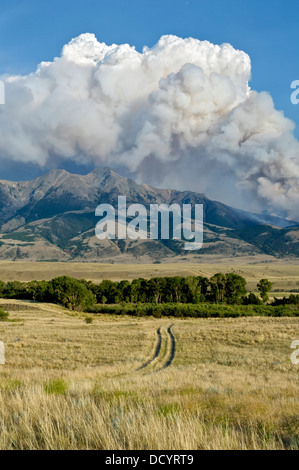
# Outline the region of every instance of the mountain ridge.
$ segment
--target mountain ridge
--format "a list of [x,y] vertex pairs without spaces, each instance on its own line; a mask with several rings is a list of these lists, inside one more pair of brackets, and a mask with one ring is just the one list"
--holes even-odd
[[[102,203],[109,203],[117,207],[117,197],[124,194],[127,198],[127,204],[140,203],[147,207],[152,203],[181,204],[204,204],[205,235],[204,246],[200,253],[230,256],[261,254],[276,256],[299,256],[299,224],[266,214],[256,214],[233,208],[220,202],[211,200],[203,194],[189,191],[179,191],[172,189],[158,189],[148,185],[142,185],[129,178],[124,177],[107,167],[94,170],[86,175],[76,175],[63,170],[52,170],[33,180],[14,182],[0,180],[0,259],[26,259],[85,260],[114,260],[142,258],[149,261],[175,258],[191,255],[185,253],[181,242],[172,240],[117,241],[107,240],[102,243],[95,238],[94,229],[98,220],[95,216],[95,208]],[[278,240],[280,245],[275,246]]]

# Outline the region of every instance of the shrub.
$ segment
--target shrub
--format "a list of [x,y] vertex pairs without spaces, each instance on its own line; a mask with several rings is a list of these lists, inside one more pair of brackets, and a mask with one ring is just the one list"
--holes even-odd
[[46,393],[51,394],[59,395],[63,395],[67,392],[68,386],[68,384],[62,379],[51,379],[46,385],[45,383],[44,389]]
[[250,293],[247,297],[243,297],[242,300],[243,305],[261,305],[264,303],[259,299],[260,298],[253,293]]
[[6,312],[1,308],[0,309],[0,321],[7,321],[9,314],[10,313]]
[[111,305],[101,306],[97,305],[87,310],[89,313],[102,314],[128,315],[141,317],[144,316],[151,316],[156,318],[167,317],[176,317],[180,318],[184,317],[203,318],[232,318],[244,316],[271,316],[275,317],[290,316],[299,316],[299,310],[298,306],[292,305],[273,306],[261,304],[253,305],[234,305],[220,304],[205,303],[201,304],[126,304],[125,306],[117,305]]

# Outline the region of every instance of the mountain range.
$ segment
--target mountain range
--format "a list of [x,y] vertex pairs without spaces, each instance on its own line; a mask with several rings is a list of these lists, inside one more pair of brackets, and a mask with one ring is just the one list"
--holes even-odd
[[[100,168],[86,175],[76,175],[63,170],[53,170],[34,180],[20,182],[0,181],[0,259],[7,260],[119,262],[154,262],[199,259],[203,257],[232,257],[262,255],[278,258],[295,258],[299,256],[299,223],[293,222],[266,214],[256,214],[239,210],[209,199],[203,194],[193,192],[154,188],[147,185],[140,185],[108,168]],[[102,203],[108,203],[116,207],[119,195],[126,195],[128,204],[139,203],[148,206],[155,203],[174,204],[204,204],[204,241],[203,248],[197,252],[185,252],[183,242],[171,240],[110,240],[100,241],[95,236],[95,226],[99,220],[95,215],[95,208]]]

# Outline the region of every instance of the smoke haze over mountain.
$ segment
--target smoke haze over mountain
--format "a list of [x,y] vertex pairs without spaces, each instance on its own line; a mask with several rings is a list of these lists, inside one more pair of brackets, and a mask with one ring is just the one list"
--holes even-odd
[[265,209],[272,213],[298,220],[299,186],[299,144],[293,135],[294,124],[275,109],[271,95],[250,90],[251,63],[248,55],[226,43],[220,46],[192,38],[184,39],[174,36],[163,36],[153,48],[145,48],[141,54],[128,45],[108,45],[99,42],[93,34],[83,34],[64,46],[61,55],[52,62],[41,63],[35,72],[26,76],[3,76],[6,86],[6,105],[0,108],[0,167],[6,162],[15,162],[16,172],[19,164],[34,168],[67,167],[72,164],[85,165],[89,168],[107,165],[135,178],[140,182],[157,186],[206,192],[208,196],[248,210]]

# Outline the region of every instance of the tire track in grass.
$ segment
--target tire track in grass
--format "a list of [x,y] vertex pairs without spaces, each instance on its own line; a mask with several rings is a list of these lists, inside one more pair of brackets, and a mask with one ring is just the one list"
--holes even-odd
[[161,326],[157,331],[158,340],[156,348],[154,354],[152,358],[137,369],[136,371],[139,371],[144,369],[147,367],[158,358],[161,350],[162,343]]
[[[158,341],[153,357],[137,369],[136,371],[138,371],[146,369],[146,372],[156,373],[169,367],[172,363],[174,359],[176,350],[176,342],[175,337],[172,331],[173,324],[167,328],[162,336],[161,327],[157,330]],[[152,365],[153,366],[148,372],[148,368]]]
[[174,359],[175,355],[176,347],[176,343],[175,338],[172,332],[172,327],[175,325],[171,325],[168,329],[167,332],[170,338],[171,344],[170,353],[169,357],[167,361],[162,368],[163,369],[165,369],[169,367],[172,363]]

